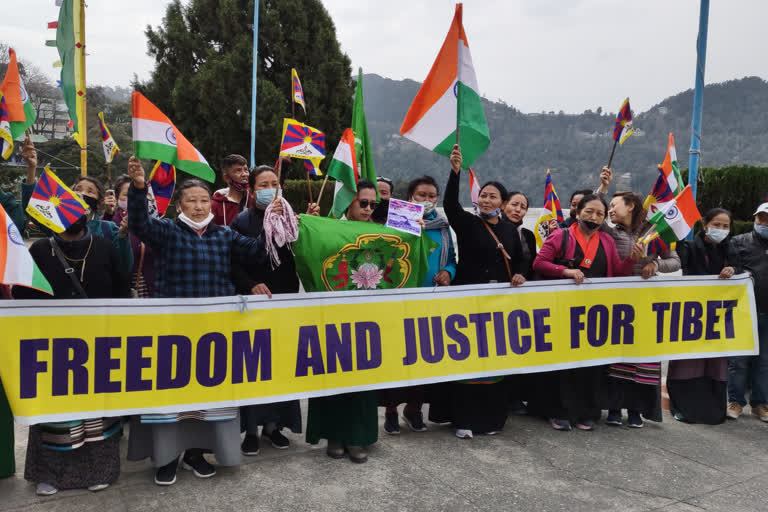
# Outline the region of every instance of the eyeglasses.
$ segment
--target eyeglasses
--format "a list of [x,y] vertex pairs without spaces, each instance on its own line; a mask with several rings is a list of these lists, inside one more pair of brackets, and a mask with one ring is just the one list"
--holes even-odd
[[382,182],[387,183],[391,188],[393,185],[393,183],[391,179],[381,176],[377,176],[376,179],[377,182]]
[[365,199],[361,200],[358,200],[359,206],[360,204],[361,209],[365,209],[369,207],[373,210],[374,209],[375,209],[378,204],[378,202]]

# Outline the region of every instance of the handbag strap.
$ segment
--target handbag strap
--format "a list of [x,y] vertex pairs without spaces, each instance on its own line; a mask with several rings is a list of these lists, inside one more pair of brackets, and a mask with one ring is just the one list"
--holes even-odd
[[79,280],[75,275],[75,271],[66,260],[54,237],[49,237],[49,242],[51,245],[54,252],[62,266],[65,273],[69,276],[76,291],[77,291],[81,298],[88,298],[87,294]]
[[135,286],[137,286],[140,281],[142,274],[144,260],[146,247],[144,243],[140,242],[141,243],[140,256],[135,281]]
[[510,266],[509,261],[511,257],[506,250],[501,242],[497,236],[490,227],[485,219],[483,219],[483,224],[497,245],[497,249],[498,249],[502,252],[505,265],[509,280],[512,285],[513,282],[513,277]]

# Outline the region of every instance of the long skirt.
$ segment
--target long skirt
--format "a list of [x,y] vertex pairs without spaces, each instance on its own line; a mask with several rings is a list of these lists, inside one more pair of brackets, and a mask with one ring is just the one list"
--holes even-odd
[[454,383],[451,396],[451,418],[454,426],[458,429],[467,429],[476,434],[503,430],[508,414],[507,388],[503,380],[492,384],[458,382]]
[[688,423],[719,424],[725,421],[727,404],[727,358],[712,358],[704,359],[670,361],[667,379],[667,389],[669,394],[671,411],[680,413]]
[[288,428],[295,433],[302,433],[302,425],[301,410],[299,400],[247,406],[240,407],[240,412],[246,430],[250,435],[258,435],[258,427],[272,423],[276,425],[278,429]]
[[385,389],[377,391],[377,399],[379,407],[396,407],[403,403],[420,406],[425,403],[425,386],[410,386],[404,387]]
[[35,483],[47,483],[60,490],[73,489],[81,489],[100,484],[112,484],[118,479],[120,472],[119,435],[114,435],[103,441],[87,442],[77,449],[60,451],[43,447],[42,430],[40,426],[33,426],[29,429],[24,478]]
[[528,408],[530,414],[542,416],[548,418],[566,419],[572,422],[577,422],[581,420],[597,420],[601,417],[600,391],[603,374],[603,366],[579,368],[531,374],[530,381],[532,386],[528,394],[529,399]]
[[135,416],[131,418],[127,460],[142,460],[151,456],[153,467],[162,467],[176,459],[187,449],[201,449],[213,452],[218,463],[223,466],[234,466],[241,463],[240,417],[224,421],[204,421],[196,419],[186,419],[173,423],[155,424],[141,423],[139,417]]
[[622,379],[605,376],[605,380],[602,385],[602,409],[617,410],[625,409],[638,412],[646,419],[657,422],[662,422],[661,403],[661,385],[644,384]]
[[306,439],[309,444],[317,444],[322,439],[343,444],[347,446],[368,446],[374,444],[378,439],[378,421],[377,400],[376,391],[364,391],[309,399]]
[[0,380],[0,478],[10,477],[15,473],[14,428],[13,416],[1,382]]
[[451,398],[454,385],[454,382],[443,382],[424,386],[425,400],[429,405],[428,420],[434,423],[446,423],[451,421],[452,400]]

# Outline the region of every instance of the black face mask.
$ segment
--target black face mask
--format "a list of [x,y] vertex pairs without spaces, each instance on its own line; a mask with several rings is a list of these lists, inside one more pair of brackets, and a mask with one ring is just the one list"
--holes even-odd
[[601,224],[590,221],[579,219],[580,224],[585,230],[589,232],[593,232],[597,230],[601,225]]
[[244,192],[246,191],[248,187],[248,183],[243,183],[231,181],[229,185],[230,188],[238,192]]
[[66,229],[65,232],[70,235],[75,235],[81,232],[86,228],[88,219],[86,215],[83,215]]
[[88,205],[92,212],[94,212],[98,209],[99,200],[98,198],[90,197],[92,196],[83,195],[82,198],[84,202]]

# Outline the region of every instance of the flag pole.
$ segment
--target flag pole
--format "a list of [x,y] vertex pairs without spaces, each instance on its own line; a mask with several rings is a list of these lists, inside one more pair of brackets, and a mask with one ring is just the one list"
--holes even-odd
[[252,86],[252,97],[251,120],[250,162],[252,168],[255,167],[255,143],[256,121],[257,80],[258,52],[258,22],[259,0],[254,0],[253,44]]
[[111,162],[107,162],[106,164],[107,178],[107,183],[108,185],[111,184]]
[[612,162],[615,152],[618,142],[619,141],[614,139],[614,143],[613,146],[609,159],[607,166],[609,169],[611,166]]
[[[460,115],[460,107],[461,103],[458,95],[461,89],[457,82],[456,91],[457,106],[456,117],[456,145],[460,147],[460,121],[459,123]],[[459,27],[463,27],[463,8],[462,3],[457,3],[456,7],[458,22]],[[457,52],[457,81],[461,71],[461,52]]]
[[328,180],[328,176],[327,172],[326,172],[320,191],[318,195],[317,202],[318,206],[320,206],[320,202],[322,197],[325,186]]
[[82,142],[80,150],[81,164],[81,176],[87,176],[87,105],[86,82],[86,58],[85,5],[84,1],[80,1],[80,10],[79,14],[80,18],[80,30],[82,41],[82,45],[80,49],[82,54],[80,62],[81,68],[81,73],[83,100],[83,117],[79,119],[78,126]]
[[309,173],[305,168],[305,172],[308,190],[309,200],[309,204],[313,203],[311,184],[309,176]]
[[[701,129],[703,105],[704,83],[708,26],[709,0],[700,0],[699,26],[697,40],[697,54],[696,71],[691,132],[691,140],[689,152],[689,168],[688,181],[695,201],[697,195],[697,185],[700,154]],[[692,240],[693,231],[686,238]]]

